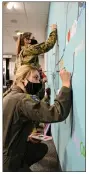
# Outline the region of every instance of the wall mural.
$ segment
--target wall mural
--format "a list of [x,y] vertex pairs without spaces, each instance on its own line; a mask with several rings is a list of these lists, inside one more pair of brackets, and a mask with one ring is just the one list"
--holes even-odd
[[48,77],[48,85],[51,89],[52,93],[51,98],[51,105],[54,101],[54,99],[61,87],[61,81],[59,77],[59,71],[64,68],[71,72],[71,77],[72,77],[71,81],[73,94],[72,99],[72,107],[69,116],[64,122],[53,124],[51,125],[52,129],[52,134],[53,138],[63,171],[85,171],[85,160],[86,156],[85,137],[85,15],[86,3],[84,2],[51,2],[50,5],[50,9],[48,23],[48,36],[50,32],[49,26],[54,23],[58,24],[57,25],[58,36],[57,37],[57,41],[54,47],[51,51],[46,54],[46,73]]

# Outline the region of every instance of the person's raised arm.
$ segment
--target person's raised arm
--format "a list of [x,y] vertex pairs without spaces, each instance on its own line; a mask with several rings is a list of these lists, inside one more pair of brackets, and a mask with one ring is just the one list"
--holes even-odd
[[64,70],[63,69],[60,73],[60,75],[62,82],[62,87],[59,93],[54,101],[54,104],[51,106],[48,105],[47,102],[40,101],[38,98],[33,99],[33,97],[29,96],[21,101],[19,105],[19,112],[21,112],[24,116],[28,118],[29,120],[38,122],[47,123],[59,122],[63,121],[68,117],[70,110],[72,102],[71,93],[70,83],[71,77],[70,73]]
[[39,44],[33,45],[31,46],[30,44],[28,47],[24,47],[23,52],[23,56],[32,55],[37,55],[48,52],[48,51],[52,49],[55,44],[55,43],[57,39],[57,28],[56,24],[53,24],[51,27],[51,32],[48,39],[44,42]]

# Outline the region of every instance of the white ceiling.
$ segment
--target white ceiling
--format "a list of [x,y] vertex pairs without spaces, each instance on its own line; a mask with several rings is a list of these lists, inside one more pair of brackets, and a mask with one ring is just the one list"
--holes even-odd
[[[23,32],[28,32],[26,31],[32,32],[35,37],[38,41],[39,43],[44,41],[45,39],[46,33],[46,29],[48,16],[49,6],[49,2],[42,2],[44,1],[38,2],[32,2],[28,1],[30,2],[15,2],[17,7],[14,9],[8,10],[6,6],[3,5],[3,16],[2,20],[3,32],[3,54],[16,54],[16,43],[13,38],[13,36],[16,36],[15,30],[19,30]],[[11,20],[17,20],[17,23],[12,23]]]

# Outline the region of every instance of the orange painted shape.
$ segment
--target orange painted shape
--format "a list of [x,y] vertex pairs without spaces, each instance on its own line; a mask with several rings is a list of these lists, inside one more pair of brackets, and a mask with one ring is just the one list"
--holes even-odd
[[70,40],[70,29],[68,32],[67,39],[69,43]]

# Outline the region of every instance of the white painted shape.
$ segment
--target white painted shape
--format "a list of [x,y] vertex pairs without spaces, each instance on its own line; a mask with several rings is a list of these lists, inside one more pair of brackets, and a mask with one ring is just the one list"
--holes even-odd
[[84,49],[85,45],[84,41],[82,40],[80,44],[75,48],[75,56],[77,56],[79,51],[82,51]]
[[77,26],[77,21],[75,20],[72,26],[70,33],[71,33],[70,38],[71,38],[76,34]]

